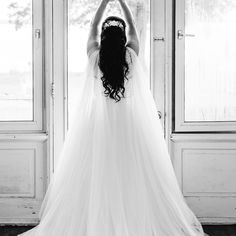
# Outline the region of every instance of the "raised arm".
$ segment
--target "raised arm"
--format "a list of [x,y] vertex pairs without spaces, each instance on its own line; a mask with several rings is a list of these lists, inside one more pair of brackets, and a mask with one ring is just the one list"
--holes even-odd
[[126,2],[126,0],[118,0],[120,4],[127,22],[128,24],[128,31],[127,33],[128,37],[128,41],[127,46],[132,48],[136,53],[138,56],[139,52],[139,41],[137,31],[135,25],[135,24],[131,11],[128,6]]
[[101,22],[102,17],[107,5],[110,0],[102,0],[96,12],[93,21],[92,19],[90,30],[88,39],[87,44],[87,52],[88,56],[92,54],[91,53],[99,47],[99,38],[98,40],[99,34],[99,26]]

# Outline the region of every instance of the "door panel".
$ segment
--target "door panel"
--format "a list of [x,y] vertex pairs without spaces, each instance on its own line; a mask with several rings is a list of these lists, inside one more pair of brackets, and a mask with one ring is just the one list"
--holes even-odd
[[183,193],[192,210],[196,213],[200,220],[205,223],[230,223],[236,220],[235,208],[236,196],[236,186],[235,182],[236,176],[236,149],[236,127],[235,98],[236,70],[234,65],[236,45],[232,42],[236,34],[234,28],[236,6],[234,1],[211,1],[175,0],[175,13],[174,20],[175,24],[174,45],[174,74],[173,78],[174,104],[172,105],[173,129],[169,130],[171,143],[171,153],[177,177]]
[[14,141],[9,137],[4,142],[0,142],[0,219],[0,223],[11,224],[9,223],[22,224],[38,224],[38,213],[46,190],[47,164],[47,160],[45,156],[47,146],[43,138],[40,142],[40,137],[38,137],[32,142],[33,136],[22,140]]
[[47,106],[46,101],[43,96],[44,92],[43,87],[44,82],[43,69],[43,40],[44,36],[43,25],[43,0],[11,0],[0,2],[0,28],[1,32],[0,45],[0,121],[0,224],[10,223],[23,224],[34,224],[38,222],[38,212],[44,196],[47,182],[47,147],[48,149],[45,121],[44,117]]
[[212,223],[228,223],[236,220],[235,204],[236,202],[236,185],[235,181],[236,177],[236,135],[218,134],[216,138],[214,134],[172,134],[172,153],[174,166],[177,177],[183,193],[191,208],[203,222]]
[[235,197],[230,198],[229,196],[228,198],[222,197],[200,197],[202,198],[194,197],[187,197],[186,200],[189,205],[190,205],[197,216],[203,224],[234,224],[235,222],[236,214],[235,216],[235,211],[232,207],[235,203]]

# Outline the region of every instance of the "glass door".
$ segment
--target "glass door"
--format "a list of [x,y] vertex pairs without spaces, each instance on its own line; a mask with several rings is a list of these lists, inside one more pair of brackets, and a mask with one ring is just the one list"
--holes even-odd
[[177,0],[176,13],[177,17],[176,26],[176,78],[175,82],[176,88],[176,131],[184,130],[188,131],[236,131],[236,69],[235,65],[236,57],[236,30],[235,26],[236,20],[236,2],[233,0],[224,0],[220,1],[210,0],[187,0],[183,1]]
[[43,78],[42,73],[43,69],[42,38],[42,14],[43,2],[34,0],[9,0],[9,1],[0,1],[0,29],[1,33],[0,42],[0,111],[0,128],[3,132],[7,131],[12,132],[16,130],[42,130],[42,120],[43,114],[42,99],[42,90]]
[[[29,0],[24,3],[21,1],[2,1],[0,9],[0,28],[1,32],[0,43],[0,49],[1,53],[0,58],[0,84],[1,82],[0,91],[0,110],[2,111],[0,114],[0,121],[33,121],[33,94],[32,71],[32,2]],[[20,16],[21,12],[21,8],[25,8],[27,16],[25,19]]]
[[[67,115],[69,124],[74,111],[76,94],[80,92],[81,86],[80,79],[81,75],[85,68],[87,61],[86,45],[89,31],[90,23],[91,20],[94,15],[100,1],[96,0],[68,0],[68,36],[67,40],[68,54],[68,69],[67,73],[68,77],[67,83],[68,87],[68,110]],[[140,53],[142,58],[144,58],[144,63],[146,64],[148,73],[150,78],[150,50],[151,46],[150,39],[151,31],[150,24],[151,20],[150,13],[150,0],[143,0],[139,1],[133,0],[127,0],[128,3],[131,8],[133,15],[135,19],[138,30],[140,40],[141,48]],[[122,16],[121,10],[117,2],[113,1],[115,2],[110,2],[105,16],[113,15]]]

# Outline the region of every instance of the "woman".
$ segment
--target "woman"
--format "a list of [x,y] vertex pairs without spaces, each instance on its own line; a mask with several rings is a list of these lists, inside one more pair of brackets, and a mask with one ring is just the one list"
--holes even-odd
[[129,8],[124,0],[118,0],[123,12],[128,26],[127,30],[125,21],[117,17],[109,17],[102,23],[101,35],[99,31],[101,20],[109,0],[102,0],[93,20],[87,46],[87,51],[89,60],[82,92],[78,100],[78,104],[72,127],[69,131],[56,169],[49,186],[39,214],[40,224],[31,230],[21,235],[28,236],[200,236],[204,235],[201,225],[186,203],[179,188],[165,142],[161,125],[158,117],[154,100],[145,79],[147,75],[143,72],[142,65],[139,60],[139,42],[134,22]]

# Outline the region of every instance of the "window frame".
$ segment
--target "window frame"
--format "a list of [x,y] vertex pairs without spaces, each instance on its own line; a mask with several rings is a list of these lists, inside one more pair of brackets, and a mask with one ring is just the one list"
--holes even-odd
[[[20,131],[39,131],[43,129],[43,0],[32,0],[32,38],[33,42],[32,49],[32,55],[33,64],[32,73],[33,107],[33,121],[23,121],[25,120],[19,121],[0,121],[0,133],[12,133]],[[40,30],[40,33],[39,37],[36,37],[36,30]]]
[[185,0],[176,0],[175,9],[175,15],[176,13],[175,20],[175,60],[175,132],[236,132],[236,121],[185,121],[185,78],[185,54],[184,52],[185,48],[185,37],[178,39],[177,34],[178,34],[178,30],[182,30],[183,34],[185,33]]

